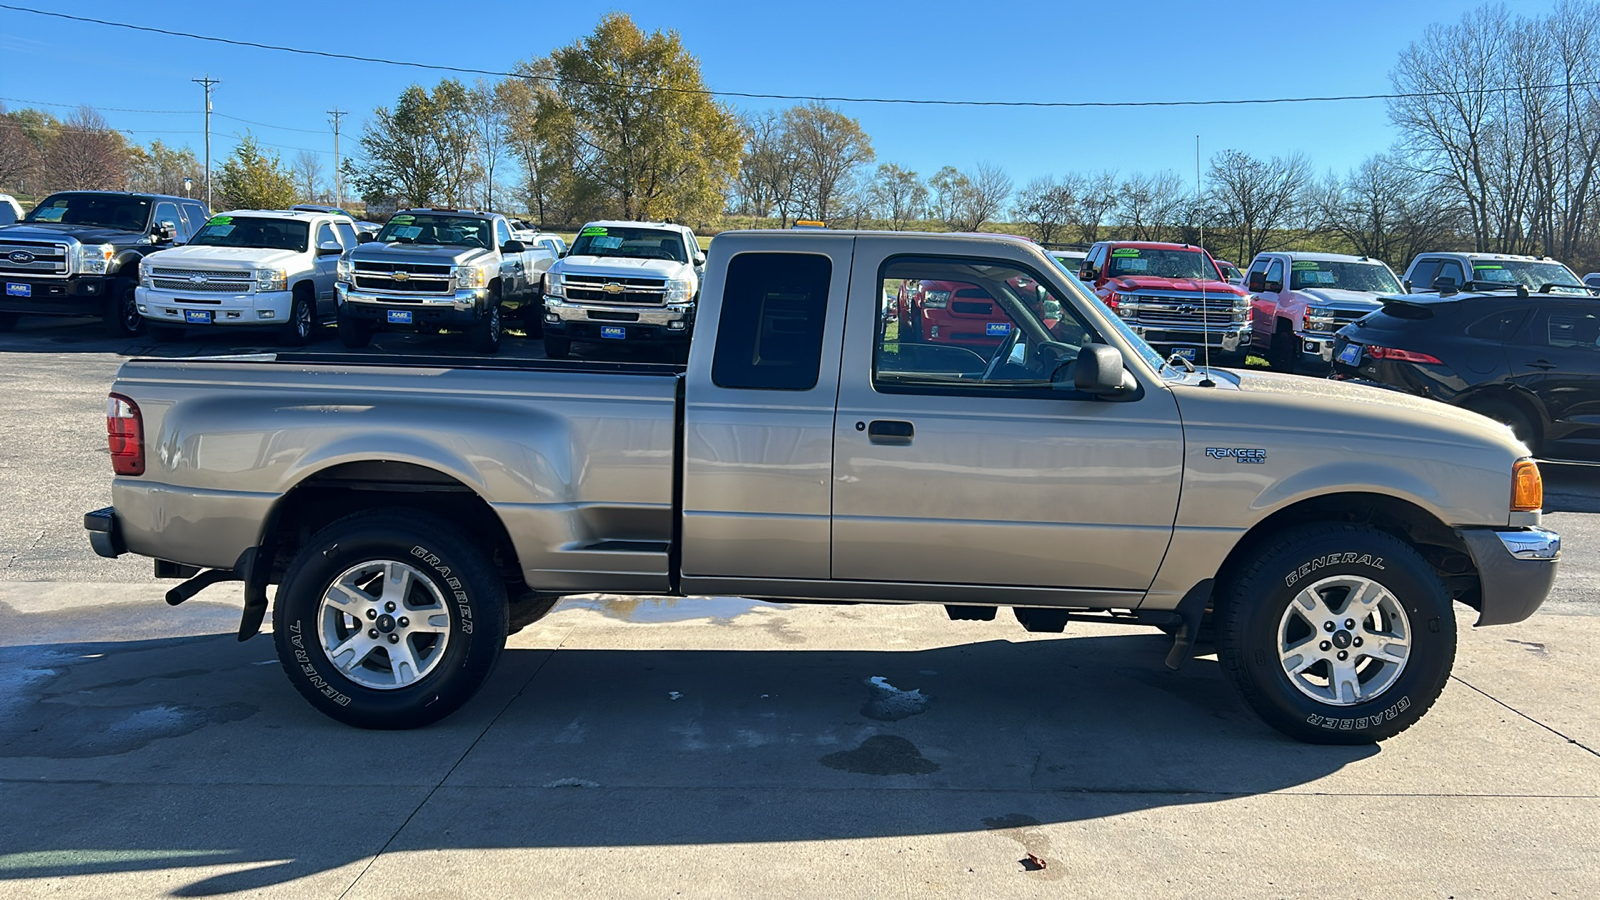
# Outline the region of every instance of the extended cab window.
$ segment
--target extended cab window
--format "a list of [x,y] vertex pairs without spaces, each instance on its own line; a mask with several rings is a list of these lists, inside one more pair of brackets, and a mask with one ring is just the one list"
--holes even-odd
[[810,390],[818,380],[832,266],[829,256],[793,253],[745,253],[734,256],[728,265],[712,369],[712,383],[725,388],[765,390]]
[[1023,387],[1048,389],[1054,380],[1070,377],[1070,365],[1083,345],[1099,340],[1055,291],[1033,273],[1009,263],[983,260],[904,257],[888,261],[880,272],[879,289],[896,299],[896,316],[881,327],[874,355],[874,385],[880,389],[957,388],[980,390]]

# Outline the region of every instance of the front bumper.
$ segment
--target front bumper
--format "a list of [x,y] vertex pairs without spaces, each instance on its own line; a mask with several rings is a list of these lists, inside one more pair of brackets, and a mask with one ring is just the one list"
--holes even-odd
[[1542,528],[1507,529],[1491,528],[1458,529],[1477,566],[1480,587],[1477,626],[1508,624],[1525,620],[1534,613],[1547,597],[1555,579],[1560,553],[1560,536]]
[[1308,363],[1332,366],[1334,347],[1336,339],[1333,335],[1307,334],[1296,335],[1300,342],[1303,360]]
[[603,329],[623,328],[624,340],[632,342],[688,342],[693,329],[695,307],[691,304],[675,304],[662,307],[634,308],[593,304],[570,303],[558,298],[546,297],[544,303],[543,328],[545,334],[562,337],[576,341],[597,341],[611,338]]
[[[240,294],[224,294],[205,297],[183,297],[168,291],[142,287],[136,288],[136,300],[140,314],[153,324],[179,326],[265,326],[282,325],[288,320],[293,298],[292,291],[280,291]],[[210,312],[209,321],[198,321],[189,315],[194,312]]]
[[[0,312],[40,315],[100,315],[104,311],[106,299],[113,291],[113,277],[101,275],[77,275],[65,278],[36,278],[8,275],[0,277]],[[24,288],[29,296],[20,296]]]
[[1154,346],[1163,347],[1192,346],[1207,346],[1231,353],[1249,349],[1251,341],[1251,327],[1248,323],[1234,324],[1207,331],[1141,325],[1135,320],[1127,320],[1126,324],[1138,335]]
[[391,321],[390,312],[411,312],[411,325],[424,323],[437,326],[468,325],[478,322],[488,309],[489,291],[485,288],[457,290],[448,295],[428,295],[394,294],[360,290],[341,282],[336,284],[337,298],[341,314],[380,325],[400,324]]

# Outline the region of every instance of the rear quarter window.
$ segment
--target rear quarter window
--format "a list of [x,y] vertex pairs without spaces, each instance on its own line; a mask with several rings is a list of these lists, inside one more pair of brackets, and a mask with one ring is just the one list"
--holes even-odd
[[830,257],[814,254],[782,253],[742,253],[729,260],[712,368],[712,382],[719,387],[737,389],[803,391],[817,386],[832,267]]

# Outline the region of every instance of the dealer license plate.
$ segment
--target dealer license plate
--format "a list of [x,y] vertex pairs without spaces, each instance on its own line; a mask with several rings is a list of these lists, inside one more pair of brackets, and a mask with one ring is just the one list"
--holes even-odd
[[1349,343],[1340,352],[1338,358],[1339,362],[1347,365],[1354,366],[1358,365],[1361,357],[1362,349],[1362,345],[1353,343]]
[[31,285],[20,283],[8,283],[6,285],[6,296],[31,297]]
[[1196,348],[1190,347],[1180,347],[1175,349],[1172,355],[1192,362],[1196,360],[1197,356]]
[[210,324],[213,320],[213,313],[209,310],[184,310],[184,316],[185,322],[191,324]]
[[625,339],[626,335],[626,328],[619,326],[601,326],[600,333],[602,338],[611,339]]
[[387,313],[387,322],[395,324],[413,324],[413,312],[409,310],[389,310]]

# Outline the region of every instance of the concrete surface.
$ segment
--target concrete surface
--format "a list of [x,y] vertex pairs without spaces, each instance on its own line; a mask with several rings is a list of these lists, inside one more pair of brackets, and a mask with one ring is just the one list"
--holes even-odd
[[[109,500],[101,407],[115,365],[138,346],[98,340],[90,326],[30,323],[0,340],[0,430],[0,726],[0,896],[547,897],[1471,897],[1600,897],[1600,696],[1591,675],[1600,665],[1598,469],[1551,467],[1548,520],[1565,537],[1565,565],[1548,611],[1518,625],[1474,631],[1463,607],[1456,675],[1422,723],[1379,747],[1311,747],[1268,730],[1233,696],[1212,656],[1170,674],[1160,666],[1169,642],[1154,631],[1072,624],[1066,636],[1027,635],[1012,621],[949,623],[940,608],[776,605],[731,599],[575,598],[513,638],[493,680],[465,710],[431,728],[394,734],[350,730],[316,714],[286,682],[267,635],[237,643],[238,586],[221,584],[178,608],[167,607],[145,561],[93,557],[78,519]],[[230,350],[192,340],[180,352]]]

